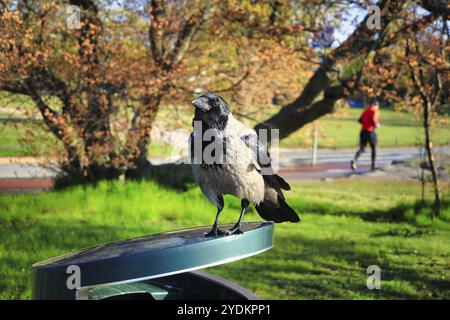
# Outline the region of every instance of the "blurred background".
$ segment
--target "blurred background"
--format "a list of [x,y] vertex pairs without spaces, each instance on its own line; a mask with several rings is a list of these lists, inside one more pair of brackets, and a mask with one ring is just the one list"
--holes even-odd
[[[193,116],[192,99],[205,91],[216,92],[228,101],[235,117],[256,129],[279,129],[280,141],[272,141],[272,153],[279,155],[280,173],[293,187],[286,197],[303,219],[299,225],[276,225],[275,248],[269,253],[212,270],[250,289],[263,298],[290,299],[405,299],[450,298],[450,187],[450,128],[448,114],[450,110],[449,1],[292,0],[288,1],[229,0],[215,1],[187,0],[98,1],[82,0],[52,1],[0,0],[0,299],[29,299],[31,290],[30,265],[39,260],[98,243],[169,230],[209,224],[215,212],[194,183],[185,155]],[[350,161],[359,147],[360,115],[373,97],[380,101],[377,168],[370,171],[370,149],[362,156],[357,171],[350,170]],[[382,290],[366,289],[366,267],[377,264],[382,269]],[[235,221],[241,204],[236,199],[227,198],[222,222]],[[260,219],[253,210],[245,219]]]

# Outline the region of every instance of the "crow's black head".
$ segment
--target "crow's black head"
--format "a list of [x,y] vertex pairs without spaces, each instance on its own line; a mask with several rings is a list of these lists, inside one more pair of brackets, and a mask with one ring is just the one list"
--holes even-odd
[[211,93],[207,93],[198,97],[191,102],[196,107],[195,112],[194,121],[202,121],[203,124],[207,129],[212,128],[216,128],[220,130],[224,129],[227,123],[230,112],[230,108],[227,102],[223,98],[218,95]]

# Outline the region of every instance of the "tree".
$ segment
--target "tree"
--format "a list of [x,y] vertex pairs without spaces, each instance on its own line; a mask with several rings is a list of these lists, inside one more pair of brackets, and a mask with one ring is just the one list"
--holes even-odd
[[[182,79],[189,68],[182,61],[198,29],[207,19],[211,4],[207,1],[147,1],[140,6],[120,7],[114,2],[96,2],[89,0],[72,0],[66,1],[0,1],[0,27],[2,34],[0,41],[0,90],[31,97],[39,111],[48,130],[63,144],[65,152],[62,167],[64,173],[94,181],[103,178],[114,178],[124,171],[130,176],[141,176],[148,164],[147,154],[152,126],[162,99],[177,87],[177,79]],[[70,4],[80,9],[80,29],[69,29],[63,13]],[[130,20],[135,24],[135,29],[130,28]],[[56,99],[57,103],[49,104],[50,99]]]
[[[364,66],[371,63],[379,55],[373,53],[399,42],[407,30],[411,28],[423,28],[441,17],[447,20],[450,10],[446,1],[419,1],[418,4],[414,1],[407,1],[403,2],[397,1],[381,0],[377,4],[380,9],[382,20],[381,29],[369,29],[366,24],[371,15],[368,14],[356,28],[354,32],[339,46],[329,51],[321,60],[319,66],[302,90],[300,95],[292,102],[282,107],[279,112],[271,116],[257,125],[255,129],[270,128],[279,128],[281,139],[286,137],[306,124],[334,111],[336,101],[351,95],[358,91],[364,77]],[[407,24],[403,18],[406,10],[414,5],[420,5],[429,13],[413,21],[407,20]],[[363,9],[368,7],[370,3],[365,0],[358,4]],[[358,59],[357,68],[345,68],[350,64]]]
[[[433,150],[432,137],[431,130],[438,107],[445,103],[444,92],[444,84],[450,82],[450,60],[447,53],[450,48],[450,43],[448,27],[446,20],[442,16],[442,20],[428,28],[420,30],[413,28],[409,29],[407,35],[405,43],[405,61],[408,78],[405,85],[409,88],[407,102],[402,104],[404,109],[409,110],[418,115],[421,120],[424,131],[425,139],[425,148],[431,173],[433,185],[435,201],[435,211],[438,216],[441,205],[441,195],[438,171]],[[412,14],[416,15],[415,10]]]
[[[0,40],[0,90],[30,97],[42,116],[45,126],[62,145],[64,150],[60,156],[63,174],[93,181],[104,178],[114,178],[125,172],[128,177],[141,177],[150,165],[147,159],[151,129],[161,105],[188,105],[197,87],[234,96],[232,100],[246,107],[245,113],[251,112],[248,104],[258,107],[272,98],[274,89],[281,88],[286,92],[298,85],[298,81],[292,81],[296,72],[287,77],[281,66],[288,65],[297,70],[304,68],[297,52],[292,50],[290,42],[282,42],[282,35],[293,35],[304,27],[299,24],[293,26],[290,19],[299,14],[279,3],[258,3],[251,1],[192,1],[146,0],[132,2],[79,0],[61,1],[0,1],[0,26],[2,33]],[[80,9],[80,29],[68,28],[66,10],[70,4]],[[298,44],[306,41],[300,34],[290,39]],[[31,133],[26,139],[39,144]]]

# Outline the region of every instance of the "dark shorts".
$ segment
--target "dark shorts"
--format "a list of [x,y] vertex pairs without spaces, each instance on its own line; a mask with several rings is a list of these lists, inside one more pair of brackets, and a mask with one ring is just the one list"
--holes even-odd
[[377,137],[375,132],[370,132],[363,130],[361,130],[360,135],[360,149],[364,150],[368,143],[373,150],[376,147],[377,143]]

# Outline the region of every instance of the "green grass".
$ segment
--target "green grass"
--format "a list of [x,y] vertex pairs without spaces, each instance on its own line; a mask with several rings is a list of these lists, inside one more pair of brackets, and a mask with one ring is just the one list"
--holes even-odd
[[[303,221],[298,224],[278,224],[275,229],[275,246],[271,251],[240,261],[208,269],[208,271],[226,278],[248,288],[264,298],[283,299],[395,299],[450,298],[450,245],[448,240],[450,232],[450,211],[447,207],[442,219],[431,220],[425,207],[418,216],[414,216],[414,203],[420,192],[418,182],[401,182],[337,180],[332,182],[304,182],[295,185],[287,197],[292,206],[301,214]],[[31,277],[31,264],[43,259],[104,242],[181,228],[212,224],[215,210],[195,187],[183,193],[165,189],[153,183],[102,183],[97,187],[76,187],[62,191],[45,192],[38,194],[0,195],[0,299],[30,299]],[[366,268],[370,265],[377,265],[381,267],[382,289],[374,292],[366,288]],[[228,196],[221,223],[232,222],[238,218],[239,200]],[[252,209],[244,220],[248,221],[260,219]]]
[[24,135],[24,128],[20,129],[16,128],[15,124],[11,122],[7,123],[3,122],[0,122],[0,156],[9,156],[26,155],[26,150],[20,145],[18,137]]
[[[417,145],[418,141],[423,141],[424,137],[423,130],[418,122],[418,120],[411,115],[403,112],[399,112],[389,109],[382,109],[380,119],[381,127],[377,130],[377,134],[380,147],[407,146],[412,146]],[[320,119],[320,125],[321,129],[320,136],[318,143],[318,147],[357,147],[359,139],[360,124],[357,121],[363,109],[347,109],[344,116],[328,115]],[[280,147],[301,147],[307,144],[312,145],[312,134],[305,134],[306,129],[312,131],[311,127],[302,129],[280,142]],[[432,132],[433,139],[435,145],[448,144],[450,140],[450,126],[446,125],[436,125]]]
[[[0,157],[32,156],[40,156],[51,155],[53,150],[55,150],[55,144],[60,146],[60,143],[47,132],[42,127],[39,123],[35,123],[29,122],[25,125],[17,122],[8,122],[0,121]],[[21,143],[20,139],[27,136],[27,129],[32,130],[36,137],[36,139],[40,143],[34,143],[32,147],[28,147]]]

